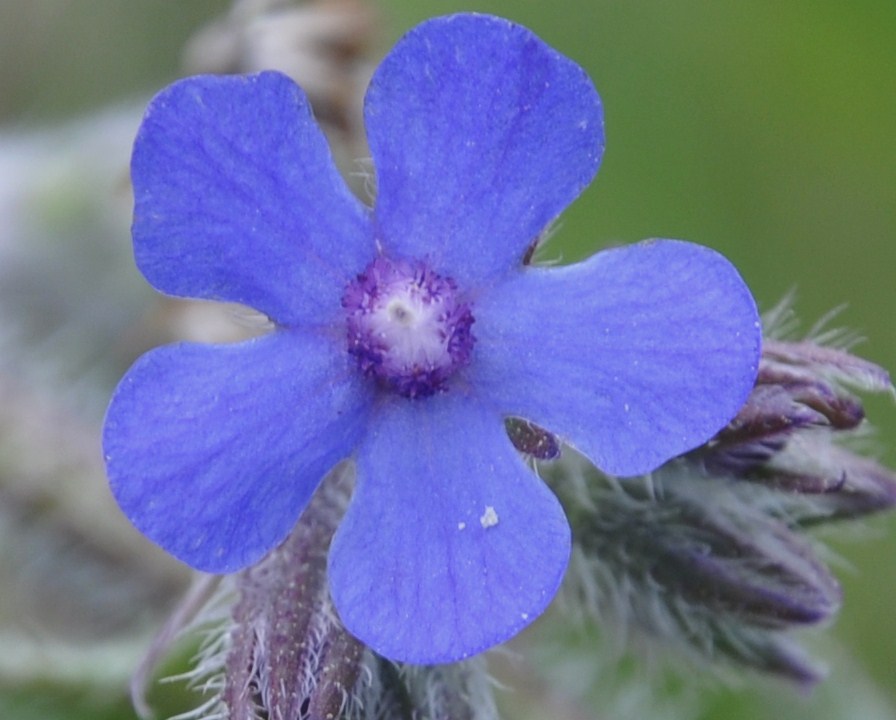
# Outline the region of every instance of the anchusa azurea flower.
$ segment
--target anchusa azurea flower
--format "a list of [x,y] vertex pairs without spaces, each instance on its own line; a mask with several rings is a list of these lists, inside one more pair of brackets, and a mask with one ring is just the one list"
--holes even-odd
[[547,430],[613,476],[641,475],[708,440],[737,414],[755,384],[761,334],[754,300],[735,269],[713,250],[680,241],[658,240],[607,250],[575,265],[546,269],[526,263],[532,243],[593,178],[602,156],[604,129],[599,98],[583,70],[513,22],[463,13],[426,22],[405,36],[377,68],[367,92],[364,113],[378,191],[372,209],[353,196],[340,176],[302,90],[276,71],[237,77],[199,76],[176,82],[151,101],[135,143],[132,166],[135,201],[133,236],[137,264],[150,283],[166,294],[242,303],[270,317],[272,333],[233,345],[180,344],[153,350],[137,361],[119,385],[106,418],[104,449],[113,494],[134,525],[166,550],[197,569],[223,574],[255,564],[288,536],[324,476],[342,460],[353,460],[357,479],[351,501],[333,537],[327,561],[330,594],[339,617],[350,633],[387,658],[422,664],[464,659],[512,636],[542,612],[560,585],[570,554],[570,530],[559,501],[511,443],[504,422],[514,418]]

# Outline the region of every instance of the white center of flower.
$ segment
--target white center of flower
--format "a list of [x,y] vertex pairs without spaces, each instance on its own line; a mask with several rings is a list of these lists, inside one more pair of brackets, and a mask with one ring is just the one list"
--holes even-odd
[[460,298],[453,280],[434,273],[423,261],[392,261],[380,255],[347,286],[341,302],[346,311],[348,350],[357,360],[362,373],[377,379],[384,386],[410,398],[423,397],[446,390],[449,379],[457,369],[468,364],[475,340],[470,330],[474,320],[468,304]]
[[428,370],[450,362],[446,339],[438,316],[441,309],[441,303],[424,300],[413,285],[374,311],[369,320],[371,332],[382,341],[388,356],[395,362],[407,367],[415,367]]

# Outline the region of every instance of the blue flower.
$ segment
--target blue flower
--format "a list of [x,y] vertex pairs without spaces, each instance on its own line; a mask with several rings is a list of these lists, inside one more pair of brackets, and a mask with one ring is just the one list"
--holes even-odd
[[761,336],[754,301],[735,269],[715,251],[681,241],[659,240],[604,251],[577,265],[544,269],[523,263],[528,247],[594,177],[605,144],[599,98],[584,71],[522,27],[496,17],[462,14],[428,21],[407,34],[383,61],[369,85],[364,110],[378,190],[374,208],[366,207],[345,187],[301,89],[276,71],[244,77],[194,77],[175,83],[150,102],[131,158],[135,200],[133,235],[136,263],[152,285],[170,295],[244,303],[269,316],[275,329],[264,337],[232,345],[181,344],[155,349],[138,360],[120,383],[106,417],[104,449],[112,491],[132,524],[167,551],[200,571],[231,572],[256,562],[288,535],[325,473],[349,457],[358,470],[354,496],[329,549],[329,577],[335,607],[348,630],[387,658],[422,663],[456,661],[508,639],[541,613],[557,591],[572,543],[563,509],[507,438],[503,419],[517,416],[549,429],[611,475],[640,475],[707,440],[734,416],[754,384]]

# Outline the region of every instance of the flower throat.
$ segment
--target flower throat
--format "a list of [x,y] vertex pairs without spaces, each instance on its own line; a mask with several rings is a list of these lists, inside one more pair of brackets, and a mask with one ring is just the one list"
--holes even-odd
[[410,398],[424,397],[446,390],[450,377],[460,368],[469,363],[475,340],[471,330],[474,319],[468,304],[460,299],[456,283],[450,278],[437,275],[422,261],[395,261],[379,256],[346,287],[342,300],[347,316],[348,352],[355,357],[362,372],[389,389]]

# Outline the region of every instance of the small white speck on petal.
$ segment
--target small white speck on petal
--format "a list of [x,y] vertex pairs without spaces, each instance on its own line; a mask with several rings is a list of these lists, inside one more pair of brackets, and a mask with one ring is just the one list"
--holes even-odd
[[480,523],[485,530],[498,524],[499,518],[493,506],[486,506],[484,513],[480,518]]
[[457,526],[458,530],[464,530],[466,526],[466,523],[464,522],[459,522]]

